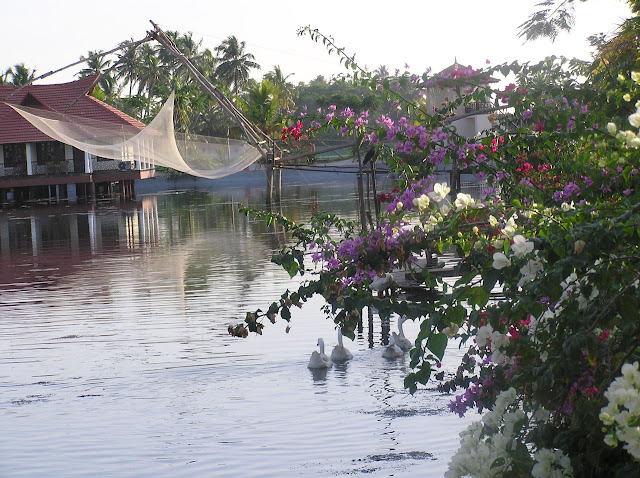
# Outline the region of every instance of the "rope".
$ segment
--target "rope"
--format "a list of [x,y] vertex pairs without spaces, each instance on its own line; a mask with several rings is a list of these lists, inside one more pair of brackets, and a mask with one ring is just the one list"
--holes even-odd
[[260,152],[264,159],[269,159],[268,148],[263,148],[263,144],[266,143],[270,146],[277,149],[282,154],[279,148],[272,142],[270,138],[252,124],[209,80],[205,77],[199,71],[184,54],[179,51],[173,41],[167,37],[157,24],[150,20],[150,22],[156,30],[147,33],[161,44],[174,56],[183,63],[205,90],[215,99],[225,112],[231,116],[242,129],[250,141]]
[[[68,65],[58,69],[44,74],[30,80],[25,84],[21,86],[6,97],[1,100],[6,101],[24,88],[30,85],[36,81],[46,78],[52,75],[60,72],[73,66],[83,63],[89,59],[100,56],[105,56],[128,47],[128,45],[119,45],[119,46],[107,52],[101,53],[81,59]],[[136,45],[148,40],[151,38],[144,38],[146,39],[136,42]]]
[[[138,41],[130,45],[130,48],[128,52],[120,57],[112,66],[103,72],[99,73],[89,87],[80,95],[76,98],[67,106],[63,112],[63,114],[67,112],[79,99],[83,97],[87,94],[96,86],[100,79],[109,73],[124,59],[128,56],[141,44],[151,40],[151,36],[147,35],[144,39]],[[103,56],[107,54],[102,54]]]

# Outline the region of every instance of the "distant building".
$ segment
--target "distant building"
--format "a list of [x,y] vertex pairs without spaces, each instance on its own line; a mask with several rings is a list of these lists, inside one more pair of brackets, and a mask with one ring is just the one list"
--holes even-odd
[[52,202],[85,200],[103,196],[111,197],[116,194],[126,197],[135,195],[135,181],[154,177],[154,165],[140,157],[126,157],[119,161],[97,157],[52,139],[35,127],[5,103],[20,105],[120,125],[124,125],[142,130],[146,125],[91,96],[94,77],[88,77],[73,82],[51,85],[32,85],[22,88],[10,85],[0,86],[0,204],[28,201],[47,201]]
[[[466,105],[461,105],[454,112],[454,116],[450,124],[455,127],[458,133],[462,136],[470,138],[492,127],[492,125],[489,119],[490,113],[486,110],[491,109],[492,105],[487,103],[481,103],[473,102]],[[432,108],[441,108],[445,103],[456,100],[456,93],[452,89],[440,86],[437,81],[428,85],[426,95],[427,107],[430,113]],[[471,66],[465,66],[458,63],[456,58],[453,64],[433,76],[440,78],[462,78],[468,75],[466,73],[473,70]],[[486,79],[486,83],[497,83],[497,79],[490,77]]]
[[[493,104],[472,102],[465,105],[460,105],[452,112],[453,116],[448,118],[449,124],[454,127],[459,135],[468,138],[472,138],[493,127],[490,117],[493,112]],[[446,104],[457,99],[457,92],[446,85],[440,80],[450,78],[465,78],[473,75],[476,71],[470,66],[465,66],[458,63],[456,58],[453,64],[433,76],[437,78],[425,84],[426,88],[425,98],[428,112],[441,108]],[[485,181],[480,181],[463,166],[459,165],[455,158],[449,165],[442,164],[438,166],[434,172],[437,180],[447,180],[451,188],[451,194],[453,198],[459,192],[466,192],[476,198],[480,198],[487,185]],[[487,76],[483,81],[487,84],[496,83],[500,80]]]

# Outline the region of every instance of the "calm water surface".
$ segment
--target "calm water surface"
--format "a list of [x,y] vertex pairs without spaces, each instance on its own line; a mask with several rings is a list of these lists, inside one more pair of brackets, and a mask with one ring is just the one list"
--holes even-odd
[[[319,336],[324,338],[329,350],[337,342],[332,322],[323,317],[320,301],[312,301],[294,313],[289,334],[284,322],[266,326],[262,337],[231,338],[226,325],[240,321],[246,311],[266,306],[295,283],[269,257],[287,240],[283,233],[237,213],[237,202],[261,208],[265,204],[261,182],[254,187],[147,194],[132,203],[0,211],[0,476],[168,476],[265,477],[442,476],[458,444],[458,434],[474,417],[460,419],[446,411],[449,398],[428,389],[411,396],[403,390],[403,377],[409,372],[408,359],[383,360],[379,319],[375,316],[371,340],[366,326],[354,342],[344,339],[355,359],[321,374],[314,374],[305,366]],[[331,185],[302,184],[285,188],[282,211],[301,221],[308,217],[314,206],[355,219],[356,199],[354,183],[346,179]],[[452,371],[460,354],[454,347],[443,367]],[[418,327],[405,323],[405,334],[414,338]]]

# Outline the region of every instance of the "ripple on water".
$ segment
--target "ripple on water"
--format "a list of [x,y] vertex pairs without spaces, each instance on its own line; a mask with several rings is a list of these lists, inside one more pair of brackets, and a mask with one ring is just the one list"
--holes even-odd
[[[409,396],[402,386],[409,369],[407,356],[391,361],[381,358],[382,345],[369,348],[366,328],[353,342],[344,339],[355,359],[318,374],[305,367],[319,337],[324,337],[328,350],[336,343],[334,325],[321,314],[321,302],[313,299],[300,310],[294,308],[291,325],[283,321],[265,327],[264,337],[232,338],[225,332],[228,324],[242,321],[247,310],[263,308],[293,285],[284,271],[269,262],[271,253],[283,246],[283,233],[241,216],[226,220],[230,201],[212,192],[156,196],[128,206],[72,212],[40,226],[41,242],[27,238],[8,264],[3,261],[2,277],[13,279],[0,284],[2,327],[0,334],[0,456],[3,476],[214,476],[218,477],[441,476],[458,442],[458,432],[470,422],[445,413],[449,398],[427,390]],[[282,205],[300,218],[308,217],[312,203],[326,204],[330,210],[355,217],[353,193],[340,188],[299,188]],[[72,251],[69,239],[48,244],[46,237],[65,237],[76,229],[80,235]],[[133,224],[141,224],[151,216],[158,221],[131,234]],[[375,315],[374,344],[381,344],[380,323]],[[417,324],[406,322],[405,333],[412,338],[417,332]],[[455,359],[442,366],[447,371],[455,370]]]

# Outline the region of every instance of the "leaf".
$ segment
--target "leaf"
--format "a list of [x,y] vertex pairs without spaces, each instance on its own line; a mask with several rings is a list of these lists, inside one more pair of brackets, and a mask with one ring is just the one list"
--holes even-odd
[[442,360],[448,341],[447,336],[443,333],[438,333],[430,335],[430,336],[427,342],[427,348],[440,360]]
[[457,306],[449,308],[446,313],[445,318],[450,322],[458,325],[462,325],[466,317],[466,311],[464,307],[458,304]]
[[483,284],[483,287],[474,287],[470,290],[470,294],[473,299],[473,302],[480,307],[484,307],[488,302],[490,295],[490,291],[486,291]]
[[417,373],[416,371],[415,377],[416,381],[424,385],[425,384],[427,383],[430,377],[431,371],[431,366],[429,362],[425,362],[418,371]]
[[620,314],[622,318],[625,322],[634,323],[638,321],[639,316],[638,309],[638,305],[635,298],[632,293],[628,292],[621,296],[616,300],[616,304]]
[[404,387],[408,389],[411,394],[415,393],[417,391],[416,378],[416,374],[414,373],[410,373],[405,377],[404,382]]
[[283,306],[280,312],[281,317],[285,320],[289,321],[291,318],[291,313],[289,308],[285,306]]
[[501,276],[501,271],[497,270],[493,268],[491,268],[484,272],[482,276],[483,280],[483,284],[482,287],[489,295]]

